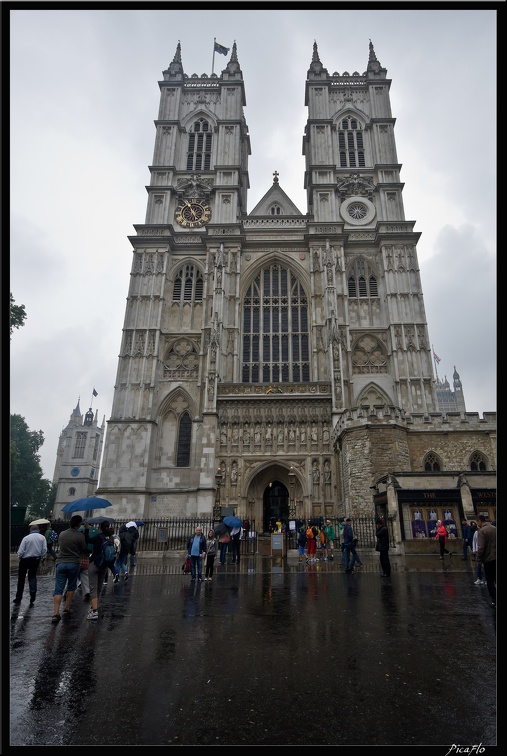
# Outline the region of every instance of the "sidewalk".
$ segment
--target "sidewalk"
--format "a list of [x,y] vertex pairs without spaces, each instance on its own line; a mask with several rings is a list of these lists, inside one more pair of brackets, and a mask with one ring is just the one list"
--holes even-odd
[[[473,567],[465,562],[426,557],[393,558],[392,578],[381,579],[377,555],[362,555],[364,568],[346,575],[336,562],[298,565],[297,558],[242,557],[239,567],[231,564],[216,569],[212,582],[192,583],[181,571],[182,558],[139,558],[128,581],[110,582],[101,591],[98,622],[86,620],[88,605],[76,591],[71,618],[51,625],[54,564],[40,571],[36,604],[30,608],[27,588],[21,606],[13,607],[17,570],[11,567],[10,708],[10,745],[118,746],[147,745],[345,745],[430,745],[449,746],[453,744],[490,746],[496,744],[496,616],[489,604],[486,586],[473,586]],[[475,654],[479,648],[481,671],[478,675]],[[9,739],[9,728],[3,727],[4,738]]]

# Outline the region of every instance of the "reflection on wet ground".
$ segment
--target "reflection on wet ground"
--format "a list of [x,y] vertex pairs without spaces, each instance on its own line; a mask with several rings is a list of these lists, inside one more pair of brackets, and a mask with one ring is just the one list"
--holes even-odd
[[[139,559],[129,580],[103,586],[97,623],[86,620],[88,605],[76,591],[71,618],[51,626],[54,565],[41,569],[36,604],[30,608],[28,592],[12,612],[10,648],[11,746],[22,745],[360,745],[496,745],[496,621],[485,586],[474,586],[474,565],[431,557],[392,558],[392,579],[381,579],[377,555],[363,557],[364,568],[348,576],[337,562],[298,564],[296,558],[246,557],[237,565],[218,566],[211,582],[193,583],[181,571],[182,559]],[[16,568],[11,568],[11,608],[14,595]]]

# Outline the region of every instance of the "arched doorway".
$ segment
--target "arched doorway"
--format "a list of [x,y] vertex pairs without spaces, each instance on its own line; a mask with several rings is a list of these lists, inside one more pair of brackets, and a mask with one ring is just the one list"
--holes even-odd
[[280,520],[288,526],[289,512],[289,493],[287,487],[277,479],[269,483],[264,492],[263,501],[263,526],[264,532],[268,532],[270,519],[274,517],[274,521]]

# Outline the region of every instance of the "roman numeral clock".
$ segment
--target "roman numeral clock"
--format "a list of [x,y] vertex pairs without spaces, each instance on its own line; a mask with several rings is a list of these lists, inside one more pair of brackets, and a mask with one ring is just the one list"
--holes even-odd
[[188,199],[181,199],[178,204],[176,209],[175,218],[176,222],[183,228],[200,228],[210,221],[211,217],[211,208],[209,204],[205,199],[194,198]]

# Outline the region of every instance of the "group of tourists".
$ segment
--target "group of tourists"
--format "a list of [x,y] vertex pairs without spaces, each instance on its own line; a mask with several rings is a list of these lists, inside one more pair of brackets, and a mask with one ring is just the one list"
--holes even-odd
[[[110,520],[105,519],[97,529],[84,520],[80,514],[74,514],[70,520],[69,527],[61,532],[58,538],[58,551],[54,552],[55,568],[55,584],[53,594],[53,608],[52,623],[57,624],[60,620],[71,616],[74,594],[80,584],[84,594],[83,599],[90,602],[87,620],[98,620],[98,605],[101,588],[109,570],[113,575],[114,582],[118,582],[121,573],[128,579],[127,561],[130,557],[132,567],[135,551],[135,545],[139,535],[135,521],[131,521],[121,526],[116,534]],[[53,550],[49,548],[51,532],[42,535],[37,524],[31,523],[28,535],[23,538],[18,551],[19,565],[17,590],[13,604],[21,604],[26,577],[28,576],[30,595],[30,607],[35,603],[37,588],[37,570],[42,560]],[[63,613],[60,613],[62,602],[64,606]]]

